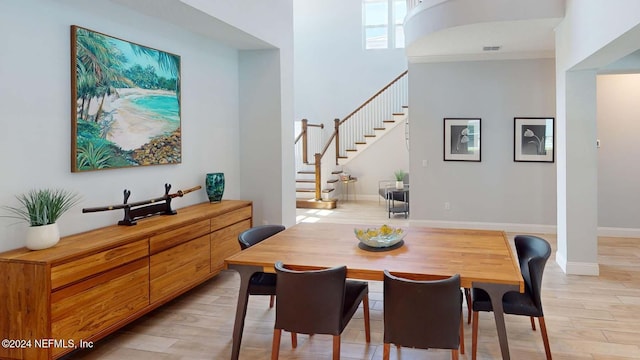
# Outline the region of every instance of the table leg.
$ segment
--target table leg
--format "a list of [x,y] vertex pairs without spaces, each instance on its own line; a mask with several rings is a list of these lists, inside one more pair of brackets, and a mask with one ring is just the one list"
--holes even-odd
[[233,339],[231,360],[238,360],[244,325],[247,308],[248,298],[249,296],[248,291],[249,281],[252,275],[258,272],[263,271],[263,267],[235,265],[231,264],[227,268],[237,271],[240,275],[240,283],[236,314],[232,339]]
[[510,358],[506,328],[504,320],[504,315],[502,299],[504,294],[509,291],[519,291],[519,287],[515,285],[500,284],[494,283],[477,283],[475,282],[471,285],[476,288],[480,288],[488,293],[491,300],[498,336],[500,346],[503,360],[509,360]]

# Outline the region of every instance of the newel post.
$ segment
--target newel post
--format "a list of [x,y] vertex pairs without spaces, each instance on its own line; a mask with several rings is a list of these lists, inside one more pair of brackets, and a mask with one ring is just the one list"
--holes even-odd
[[339,160],[340,152],[340,147],[339,143],[340,135],[339,133],[340,119],[335,118],[334,121],[335,142],[336,146],[335,153],[336,161],[336,165],[339,165],[338,158]]
[[321,200],[321,162],[322,154],[318,153],[317,152],[314,156],[315,164],[315,200],[317,201]]
[[302,119],[301,122],[302,130],[301,128],[302,136],[302,156],[303,162],[304,164],[308,164],[307,152],[308,140],[307,131],[308,123],[308,119]]

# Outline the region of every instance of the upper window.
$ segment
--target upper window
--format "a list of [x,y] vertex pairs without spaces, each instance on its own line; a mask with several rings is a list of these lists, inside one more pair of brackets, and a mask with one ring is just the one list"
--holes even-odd
[[377,49],[400,48],[404,48],[404,40],[403,23],[406,12],[406,0],[363,0],[363,31],[364,45],[365,49]]

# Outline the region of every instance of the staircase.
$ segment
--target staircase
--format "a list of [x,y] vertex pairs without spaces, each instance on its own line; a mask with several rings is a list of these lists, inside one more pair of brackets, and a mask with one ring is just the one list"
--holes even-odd
[[407,70],[401,74],[343,119],[335,119],[333,133],[327,137],[323,124],[311,124],[304,118],[300,123],[300,133],[295,140],[296,148],[296,208],[308,208],[331,209],[336,208],[340,182],[339,177],[343,172],[342,167],[393,128],[398,125],[408,123],[408,110],[407,103],[408,95]]
[[373,133],[363,134],[363,140],[353,142],[352,148],[346,148],[344,155],[338,156],[338,165],[343,166],[356,157],[382,137],[392,129],[401,124],[408,124],[408,106],[404,105],[402,107],[402,112],[393,113],[391,119],[383,121],[383,126],[373,128]]

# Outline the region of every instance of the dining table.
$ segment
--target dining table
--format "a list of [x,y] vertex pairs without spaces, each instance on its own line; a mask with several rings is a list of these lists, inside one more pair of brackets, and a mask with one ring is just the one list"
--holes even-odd
[[462,287],[483,289],[489,294],[492,304],[499,342],[503,359],[510,359],[502,302],[503,295],[509,291],[524,292],[524,283],[517,260],[504,231],[467,229],[435,228],[411,224],[401,228],[405,236],[400,244],[386,248],[373,248],[362,246],[354,233],[355,229],[377,228],[370,225],[327,223],[298,223],[255,245],[225,259],[225,267],[236,271],[241,275],[234,327],[231,360],[238,360],[248,301],[248,287],[251,276],[257,272],[275,272],[274,265],[279,261],[296,270],[311,270],[346,265],[348,278],[382,282],[384,270],[388,270],[395,275],[415,280],[432,280],[446,278],[459,273]]

